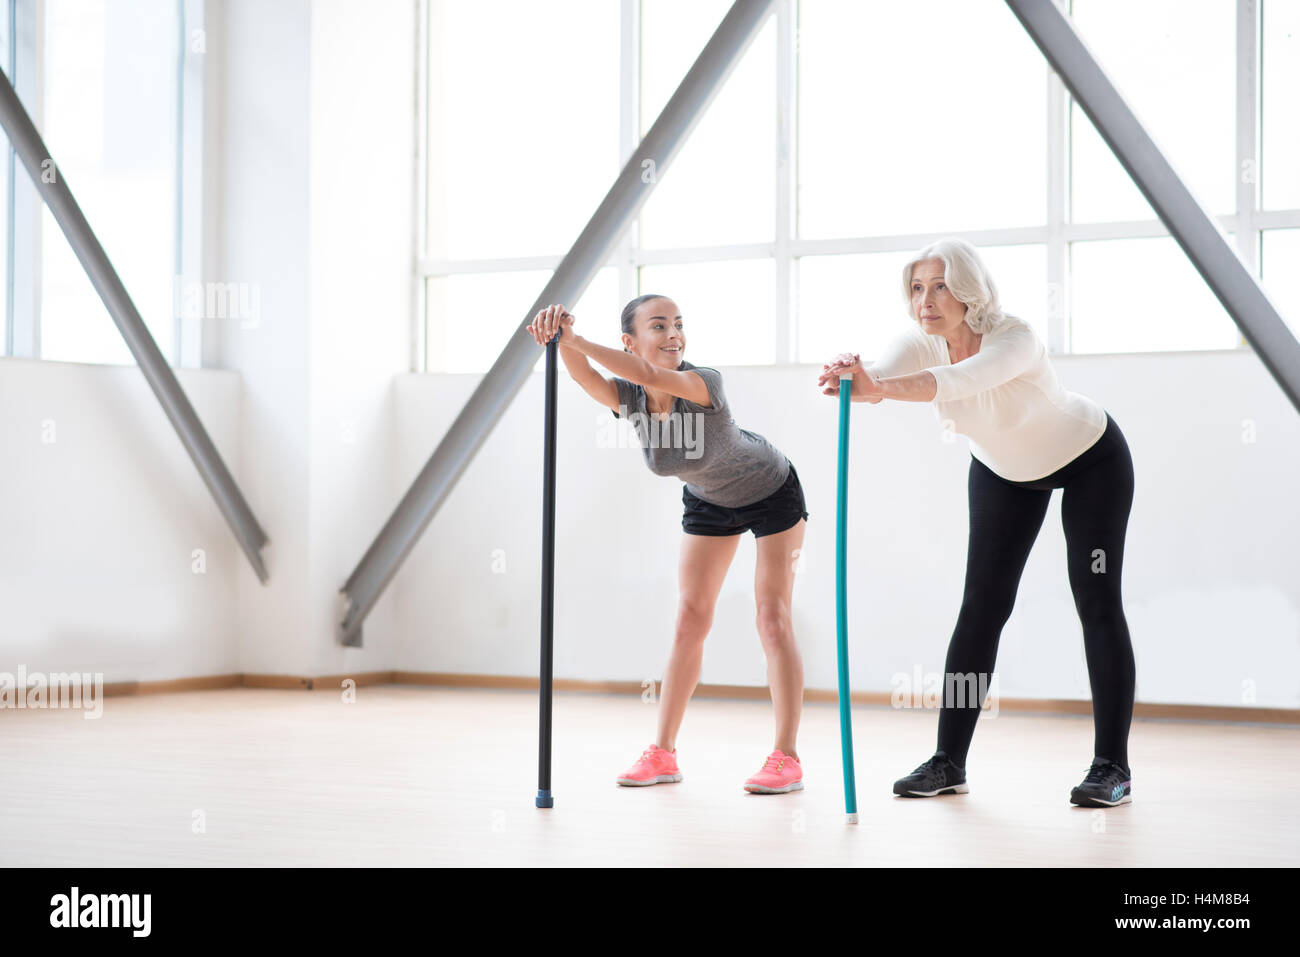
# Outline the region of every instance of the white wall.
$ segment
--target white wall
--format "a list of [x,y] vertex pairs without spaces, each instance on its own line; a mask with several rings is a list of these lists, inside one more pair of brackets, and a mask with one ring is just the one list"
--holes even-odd
[[318,0],[312,6],[309,393],[310,397],[309,582],[306,632],[312,652],[311,674],[392,668],[393,595],[383,594],[365,621],[363,650],[345,649],[332,639],[344,607],[338,591],[393,510],[393,379],[410,368],[414,128],[415,3],[391,2],[381,8],[348,0]]
[[224,3],[221,282],[260,284],[263,319],[251,329],[231,322],[223,325],[222,363],[242,373],[249,416],[244,438],[251,465],[247,493],[272,539],[266,553],[271,582],[263,587],[249,570],[239,581],[239,659],[245,672],[269,674],[315,674],[391,669],[389,598],[382,598],[367,620],[364,649],[343,649],[334,638],[342,607],[338,590],[392,508],[391,382],[409,366],[415,5],[392,2],[382,8],[345,2]]
[[261,309],[255,321],[223,321],[220,343],[223,366],[241,373],[246,413],[242,439],[249,469],[242,488],[271,542],[263,551],[271,581],[263,586],[248,566],[240,569],[238,584],[239,627],[234,637],[242,670],[259,673],[299,673],[312,656],[312,641],[304,622],[308,584],[308,528],[309,386],[308,377],[309,209],[310,5],[304,0],[283,0],[270,4],[247,0],[231,0],[213,9],[207,57],[221,61],[222,131],[219,154],[221,225],[217,274],[204,278],[258,289]]
[[[1136,494],[1125,555],[1124,594],[1138,665],[1139,701],[1240,705],[1247,680],[1259,706],[1300,707],[1300,563],[1294,557],[1300,526],[1294,479],[1300,468],[1300,419],[1255,357],[1245,352],[1058,358],[1057,368],[1067,387],[1100,400],[1125,432],[1135,460]],[[854,688],[886,691],[894,673],[940,672],[961,597],[967,533],[966,478],[970,454],[964,437],[947,445],[928,405],[855,406],[851,444],[850,655]],[[565,377],[560,392],[556,575],[556,676],[637,681],[660,676],[672,634],[681,510],[680,481],[655,477],[644,467],[639,449],[598,447],[613,418]],[[540,583],[541,374],[535,373],[435,519],[397,578],[398,669],[518,675],[536,674]],[[738,424],[767,436],[792,458],[804,483],[810,512],[804,571],[795,586],[795,621],[810,687],[835,688],[834,544],[836,403],[816,391],[814,367],[724,369]],[[1057,491],[1022,581],[1017,607],[1003,634],[998,668],[1001,694],[1009,697],[1088,698],[1081,633],[1068,586]],[[704,661],[704,682],[762,685],[766,669],[753,626],[754,539],[746,534],[723,590]],[[398,473],[405,488],[473,388],[477,376],[403,376],[397,392]],[[1255,442],[1242,442],[1245,419],[1255,422]]]
[[[240,622],[231,595],[247,561],[138,368],[0,358],[0,445],[5,459],[0,474],[0,592],[0,672],[102,672],[106,681],[161,680],[198,675],[227,674],[239,669],[234,641]],[[240,454],[241,407],[239,377],[226,371],[178,370],[178,377],[224,460],[238,480],[245,477]]]

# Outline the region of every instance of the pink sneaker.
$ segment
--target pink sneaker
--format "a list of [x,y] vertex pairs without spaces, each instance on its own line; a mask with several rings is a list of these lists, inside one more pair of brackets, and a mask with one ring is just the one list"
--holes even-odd
[[671,752],[666,751],[651,743],[632,767],[618,777],[617,784],[625,786],[647,786],[662,783],[674,783],[682,781],[682,777],[676,762],[676,748]]
[[785,793],[803,788],[801,766],[798,760],[778,750],[774,750],[768,757],[762,769],[745,782],[745,790],[753,793],[774,794]]

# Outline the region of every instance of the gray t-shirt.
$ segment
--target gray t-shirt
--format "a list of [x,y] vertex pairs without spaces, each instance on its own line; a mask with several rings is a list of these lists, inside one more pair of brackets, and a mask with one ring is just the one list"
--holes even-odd
[[721,374],[714,368],[695,366],[683,360],[677,371],[695,370],[705,381],[712,404],[707,408],[680,397],[674,397],[673,409],[662,418],[647,411],[644,387],[614,376],[623,417],[631,422],[641,442],[646,463],[654,474],[680,477],[689,492],[706,502],[729,508],[752,504],[765,498],[781,487],[789,476],[789,459],[762,436],[736,426],[723,391]]

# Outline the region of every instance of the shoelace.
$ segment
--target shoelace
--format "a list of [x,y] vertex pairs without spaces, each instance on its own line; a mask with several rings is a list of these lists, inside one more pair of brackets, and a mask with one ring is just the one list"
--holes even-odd
[[936,757],[932,757],[921,765],[914,769],[913,774],[940,775],[944,773],[941,766],[942,759]]
[[1084,784],[1103,784],[1109,776],[1117,771],[1122,772],[1116,764],[1095,764],[1090,766]]
[[760,771],[767,771],[770,767],[775,771],[779,772],[782,768],[786,758],[776,759],[772,756],[769,756],[766,760],[764,765]]

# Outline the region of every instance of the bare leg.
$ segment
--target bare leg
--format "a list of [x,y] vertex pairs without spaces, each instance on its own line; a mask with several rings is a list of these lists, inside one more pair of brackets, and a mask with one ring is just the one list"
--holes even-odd
[[661,686],[658,719],[658,747],[672,752],[687,704],[698,682],[702,661],[703,643],[710,629],[718,595],[739,543],[740,536],[703,536],[684,533],[679,562],[679,603],[674,641]]
[[796,741],[803,696],[803,671],[800,651],[793,631],[791,606],[795,574],[796,553],[802,546],[806,525],[805,520],[801,520],[786,531],[757,539],[757,557],[755,583],[756,625],[767,660],[769,685],[775,716],[775,748],[797,759]]

